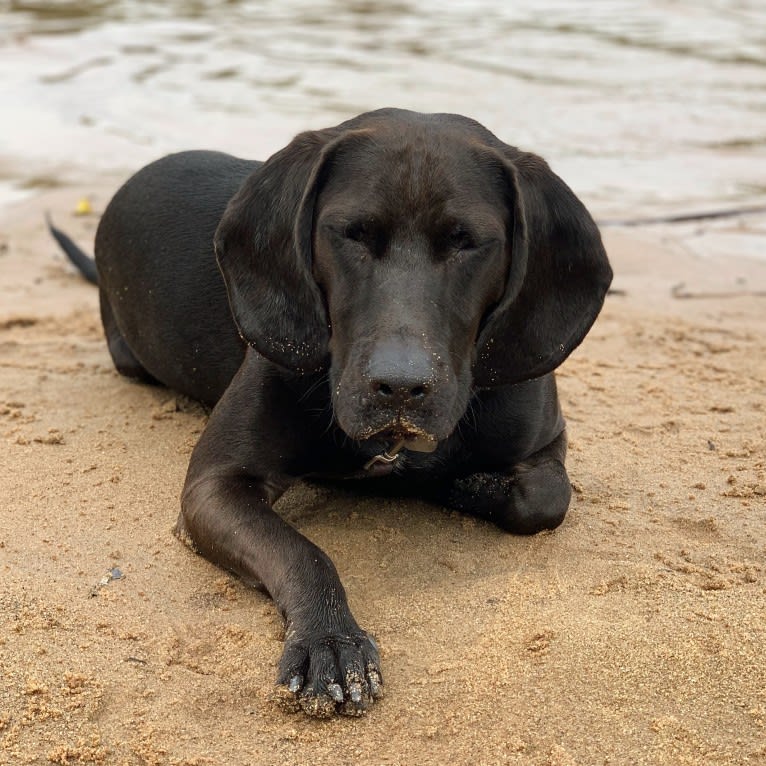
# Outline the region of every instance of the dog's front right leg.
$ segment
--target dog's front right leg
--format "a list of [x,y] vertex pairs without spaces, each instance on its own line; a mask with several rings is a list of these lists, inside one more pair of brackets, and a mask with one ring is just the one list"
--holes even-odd
[[311,715],[325,717],[338,713],[361,715],[382,691],[378,652],[373,640],[359,627],[348,606],[346,595],[333,563],[324,552],[284,521],[271,507],[291,482],[290,471],[305,451],[306,434],[287,395],[276,380],[258,374],[258,365],[246,362],[215,409],[192,456],[183,493],[177,535],[191,542],[202,555],[251,583],[260,583],[269,593],[286,621],[286,637],[277,682],[284,687],[284,697]]

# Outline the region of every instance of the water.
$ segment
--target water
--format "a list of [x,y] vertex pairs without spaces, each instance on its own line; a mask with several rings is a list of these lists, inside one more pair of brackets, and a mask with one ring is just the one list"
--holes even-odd
[[172,0],[161,3],[101,0],[0,2],[0,204],[37,188],[128,172],[169,151],[199,146],[264,159],[302,129],[328,126],[364,110],[393,105],[425,111],[455,111],[477,118],[507,142],[542,154],[599,216],[627,216],[766,203],[766,4],[761,0],[592,0],[583,3],[570,0],[268,0],[256,1]]

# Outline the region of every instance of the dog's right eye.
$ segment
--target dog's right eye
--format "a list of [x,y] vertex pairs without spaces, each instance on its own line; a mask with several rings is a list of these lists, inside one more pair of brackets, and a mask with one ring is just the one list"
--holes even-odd
[[325,224],[325,228],[329,233],[334,243],[334,246],[340,250],[348,249],[349,254],[353,253],[357,256],[362,254],[377,257],[384,251],[386,244],[386,238],[384,229],[375,217],[365,216],[350,220],[331,221]]
[[358,221],[347,224],[344,230],[344,234],[345,238],[357,242],[365,242],[369,240],[371,233],[371,229],[368,223],[364,221]]

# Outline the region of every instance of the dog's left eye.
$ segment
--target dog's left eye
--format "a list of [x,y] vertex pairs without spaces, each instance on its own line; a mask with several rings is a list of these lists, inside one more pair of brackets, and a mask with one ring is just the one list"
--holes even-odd
[[448,236],[448,246],[452,251],[459,252],[471,250],[475,250],[477,245],[473,237],[466,227],[462,225],[458,225],[451,230]]

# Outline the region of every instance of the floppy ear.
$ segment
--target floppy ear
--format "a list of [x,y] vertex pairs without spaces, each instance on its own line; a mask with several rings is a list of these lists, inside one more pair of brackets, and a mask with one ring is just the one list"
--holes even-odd
[[229,203],[216,231],[214,242],[217,260],[225,281],[232,312],[242,338],[270,361],[301,374],[317,371],[327,365],[329,328],[321,292],[313,278],[311,269],[313,212],[322,169],[334,147],[339,130],[300,133],[287,147],[275,154],[249,176]]
[[597,226],[584,206],[564,182],[537,156],[507,147],[494,153],[502,165],[506,180],[512,230],[510,237],[510,269],[505,293],[486,321],[477,342],[474,381],[478,386],[487,387],[518,382],[538,377],[555,369],[581,342],[597,317],[612,279],[612,273]]

